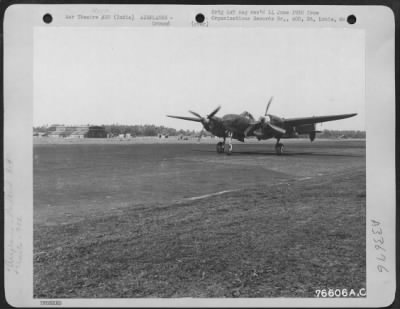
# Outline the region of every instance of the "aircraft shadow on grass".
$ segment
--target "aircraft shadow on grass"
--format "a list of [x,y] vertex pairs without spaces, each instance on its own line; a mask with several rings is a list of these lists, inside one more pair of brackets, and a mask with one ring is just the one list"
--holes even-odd
[[[287,152],[280,154],[283,156],[303,156],[324,157],[363,157],[363,155],[353,154],[339,154],[327,153],[307,152]],[[275,152],[259,151],[235,151],[235,154],[242,155],[255,155],[272,156],[276,156]],[[194,152],[199,152],[214,153],[214,151],[210,150],[197,149],[193,149]]]

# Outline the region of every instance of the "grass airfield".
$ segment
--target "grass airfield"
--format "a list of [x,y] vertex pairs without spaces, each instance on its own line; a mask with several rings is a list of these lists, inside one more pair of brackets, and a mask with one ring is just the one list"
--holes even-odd
[[275,155],[273,141],[234,144],[234,153],[230,156],[215,153],[215,139],[205,139],[198,143],[194,141],[177,141],[170,138],[165,140],[151,139],[127,141],[111,140],[35,140],[34,154],[34,296],[43,298],[134,297],[314,297],[316,289],[357,289],[365,287],[365,206],[366,202],[365,165],[365,141],[357,140],[283,140],[286,152],[281,156]]

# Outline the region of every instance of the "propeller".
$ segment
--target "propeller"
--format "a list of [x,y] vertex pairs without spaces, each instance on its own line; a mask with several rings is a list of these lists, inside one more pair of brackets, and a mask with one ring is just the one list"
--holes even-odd
[[179,116],[167,115],[167,117],[179,119],[193,121],[197,122],[201,122],[201,119],[190,117]]
[[268,102],[265,112],[264,116],[261,116],[259,120],[261,123],[265,123],[266,119],[266,118],[268,115],[268,111],[272,102],[273,98],[273,95]]
[[268,116],[268,111],[272,102],[273,98],[273,95],[268,102],[265,112],[264,116],[261,116],[258,121],[251,123],[244,133],[246,137],[250,132],[255,130],[261,126],[265,125],[266,126],[267,126],[273,131],[278,134],[285,134],[286,130],[275,125],[271,124],[270,120],[267,121],[266,117]]
[[198,114],[198,113],[191,111],[189,111],[190,113],[197,117],[202,119],[203,117]]
[[273,98],[273,96],[272,96],[269,101],[266,108],[265,115],[263,116],[267,116],[268,110],[272,102]]
[[253,131],[258,128],[264,124],[265,124],[266,119],[268,111],[269,108],[272,102],[273,98],[272,96],[268,102],[265,112],[265,114],[264,116],[260,116],[258,121],[256,121],[252,122],[246,130],[245,129],[244,135],[246,136],[252,131]]
[[286,130],[280,127],[273,125],[272,124],[268,122],[267,124],[270,128],[271,129],[277,133],[282,134],[282,135],[286,133]]
[[[283,134],[282,135],[286,133],[286,130],[278,126],[271,124],[271,123],[270,119],[266,124],[271,130],[275,131],[275,133],[279,134]],[[265,123],[266,119],[266,118],[268,115],[268,111],[272,102],[273,98],[273,96],[272,95],[267,105],[264,117],[263,118],[263,123]]]
[[[221,106],[216,107],[211,113],[203,117],[199,114],[196,112],[189,110],[190,113],[196,117],[175,116],[171,115],[167,115],[167,117],[180,119],[185,120],[193,121],[202,123],[204,129],[208,131],[212,130],[213,126],[214,128],[215,120],[217,120],[212,118],[217,114],[217,112],[220,110]],[[203,133],[203,129],[200,135],[199,140],[199,142],[204,132]]]
[[211,118],[220,110],[221,106],[218,106],[212,113],[208,115],[209,120]]
[[201,115],[196,112],[189,110],[190,113],[195,116],[202,122],[204,122],[211,119],[216,113],[220,110],[221,106],[219,106],[214,110],[210,113],[210,114],[205,117],[202,117]]
[[197,117],[196,119],[203,124],[203,127],[207,130],[209,130],[212,123],[211,121],[212,119],[219,110],[220,110],[221,106],[218,106],[217,108],[213,110],[210,114],[204,117],[203,117],[199,114],[196,112],[189,110],[189,112],[193,115]]

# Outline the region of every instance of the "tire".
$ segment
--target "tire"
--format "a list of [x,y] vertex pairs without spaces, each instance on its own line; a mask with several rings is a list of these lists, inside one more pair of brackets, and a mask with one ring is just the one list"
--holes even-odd
[[276,154],[278,155],[282,155],[283,153],[284,145],[280,143],[279,143],[275,146]]
[[216,146],[217,153],[223,153],[224,151],[224,146],[222,142],[218,142]]
[[227,151],[227,155],[231,155],[233,150],[233,146],[234,145],[230,144],[229,143]]

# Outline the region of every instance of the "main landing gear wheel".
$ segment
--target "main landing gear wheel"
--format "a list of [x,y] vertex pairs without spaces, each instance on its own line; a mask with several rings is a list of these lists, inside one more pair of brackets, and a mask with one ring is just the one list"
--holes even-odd
[[216,146],[217,153],[223,153],[224,151],[225,146],[224,143],[220,142],[218,142]]
[[230,144],[229,143],[227,151],[227,155],[231,155],[233,150],[233,146],[234,145]]
[[281,155],[283,153],[284,145],[281,143],[277,143],[275,146],[275,150],[277,155]]

